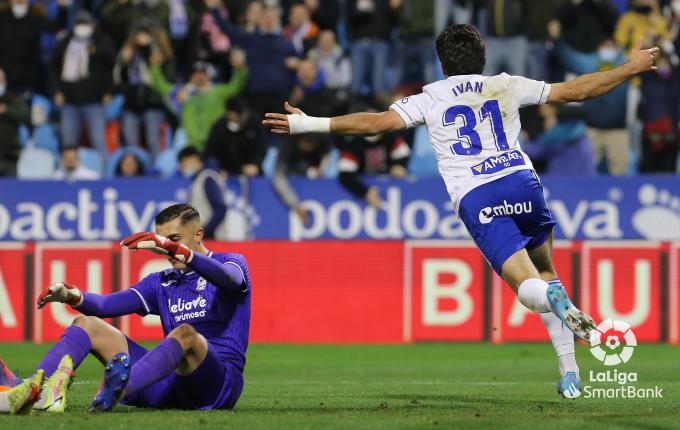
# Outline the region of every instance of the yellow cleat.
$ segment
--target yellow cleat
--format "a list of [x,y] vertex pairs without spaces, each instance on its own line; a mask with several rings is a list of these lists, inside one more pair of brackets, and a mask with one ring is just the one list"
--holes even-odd
[[8,396],[10,414],[15,415],[27,415],[31,413],[34,403],[38,400],[44,381],[44,371],[39,369],[33,377],[24,381],[20,384],[10,390]]
[[57,369],[47,380],[44,385],[40,396],[40,400],[34,405],[34,409],[54,413],[62,413],[66,410],[67,404],[67,392],[70,386],[72,379],[75,375],[73,368],[73,362],[70,355],[64,355],[61,360]]

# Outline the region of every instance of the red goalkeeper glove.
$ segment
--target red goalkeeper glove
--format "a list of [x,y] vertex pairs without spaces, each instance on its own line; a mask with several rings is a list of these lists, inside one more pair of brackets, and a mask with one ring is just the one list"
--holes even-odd
[[75,286],[62,282],[56,282],[51,285],[42,291],[37,300],[37,307],[40,309],[50,302],[66,303],[73,307],[80,305],[83,301],[84,297],[80,289]]
[[193,257],[193,252],[189,248],[182,244],[171,240],[166,237],[150,232],[140,232],[127,237],[120,244],[132,250],[141,249],[146,249],[158,254],[170,256],[183,263],[190,263]]

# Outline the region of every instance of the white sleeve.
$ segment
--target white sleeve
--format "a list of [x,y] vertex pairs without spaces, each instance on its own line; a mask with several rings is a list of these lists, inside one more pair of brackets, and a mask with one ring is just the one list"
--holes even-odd
[[425,123],[425,119],[427,103],[429,96],[424,93],[419,94],[403,98],[393,103],[390,107],[390,109],[398,113],[403,120],[408,128],[416,127]]
[[529,105],[544,104],[547,100],[552,86],[542,81],[538,81],[523,77],[517,76],[511,76],[511,87],[517,103],[520,107]]

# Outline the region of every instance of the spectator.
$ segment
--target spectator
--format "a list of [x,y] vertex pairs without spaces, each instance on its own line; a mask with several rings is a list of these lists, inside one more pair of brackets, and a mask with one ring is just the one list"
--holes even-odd
[[168,9],[167,34],[169,35],[174,56],[176,60],[175,67],[179,72],[181,77],[185,77],[188,71],[185,65],[193,63],[195,53],[193,51],[198,20],[197,12],[190,0],[167,0]]
[[546,81],[553,80],[550,74],[550,54],[551,50],[550,37],[547,24],[555,17],[557,9],[563,0],[543,0],[538,2],[532,2],[530,7],[526,8],[527,36],[529,41],[527,63],[526,76],[532,79]]
[[496,75],[502,72],[506,72],[512,75],[526,76],[526,68],[528,53],[528,40],[526,36],[526,21],[527,8],[524,1],[518,0],[486,0],[487,32],[489,34],[485,37],[486,51],[486,65],[484,71],[484,75]]
[[[624,175],[628,173],[630,145],[629,133],[626,127],[626,103],[628,88],[628,81],[605,95],[586,101],[583,105],[584,118],[588,128],[588,136],[593,144],[595,164],[599,164],[603,155],[606,159],[608,171],[611,175]],[[617,46],[613,39],[605,39],[594,54],[584,53],[574,50],[561,41],[557,41],[557,54],[563,66],[569,71],[579,74],[584,74],[611,69],[626,62],[622,49]]]
[[434,1],[402,0],[399,10],[399,40],[396,44],[396,59],[395,82],[396,86],[413,83],[414,81],[406,78],[410,69],[420,75],[415,82],[428,84],[435,81],[434,16]]
[[657,0],[631,0],[631,9],[622,15],[616,28],[615,37],[617,44],[622,46],[628,54],[640,39],[644,39],[644,44],[648,46],[657,38],[670,39],[669,24],[668,20],[660,13]]
[[338,103],[333,92],[326,87],[324,77],[319,73],[316,65],[312,61],[304,60],[299,63],[297,73],[298,83],[293,90],[289,99],[291,104],[296,106],[309,115],[315,116],[328,117],[334,114]]
[[340,15],[340,6],[338,0],[304,0],[304,4],[306,5],[312,16],[312,21],[317,24],[321,30],[327,30],[336,31],[338,26],[338,19]]
[[211,130],[206,146],[205,153],[207,158],[212,158],[220,167],[224,171],[231,175],[244,175],[250,177],[260,175],[262,170],[261,166],[266,150],[264,138],[259,118],[252,114],[245,104],[242,98],[228,100],[224,117],[217,120]]
[[360,94],[367,74],[371,74],[369,95],[381,96],[390,90],[385,83],[385,71],[389,50],[389,40],[396,17],[396,12],[401,4],[401,0],[347,0],[347,25],[351,43],[352,83],[352,91],[356,94]]
[[309,51],[307,58],[315,63],[325,77],[325,82],[327,87],[334,90],[343,90],[349,87],[351,83],[351,65],[348,59],[344,55],[342,48],[337,43],[335,33],[330,30],[325,30],[320,33],[315,47]]
[[327,141],[316,135],[301,135],[288,138],[281,143],[276,161],[272,182],[276,192],[286,206],[295,212],[305,226],[309,221],[309,211],[301,206],[299,198],[297,194],[290,184],[288,177],[292,175],[298,175],[312,179],[320,178],[324,170],[330,148]]
[[152,29],[145,27],[141,27],[132,33],[121,49],[114,71],[114,79],[125,99],[122,129],[126,146],[139,147],[141,126],[143,124],[147,147],[154,157],[160,152],[160,134],[161,124],[165,117],[164,111],[165,105],[162,98],[151,86],[150,59],[153,53],[159,53],[165,60],[161,65],[164,75],[174,81],[174,68],[172,62],[172,48],[165,32],[161,28]]
[[640,116],[644,124],[641,153],[640,172],[644,173],[663,172],[674,172],[676,168],[679,141],[678,124],[680,117],[680,107],[678,101],[680,97],[680,74],[677,69],[672,67],[667,52],[656,60],[658,71],[642,74]]
[[[368,137],[354,137],[340,145],[341,154],[338,166],[339,174],[338,178],[341,185],[354,196],[365,201],[370,205],[377,208],[381,207],[382,201],[377,187],[370,187],[361,179],[361,175],[371,176],[388,174],[396,178],[402,178],[408,175],[407,167],[410,155],[410,148],[404,139],[399,135],[390,133]],[[361,104],[353,107],[351,111],[379,111],[378,106],[365,106]]]
[[204,223],[204,239],[227,240],[227,230],[226,219],[227,207],[225,201],[226,188],[224,179],[217,171],[205,167],[200,153],[194,147],[186,147],[178,155],[179,168],[184,177],[191,179],[191,185],[189,203],[201,214],[201,218]]
[[220,0],[205,0],[206,6],[211,9],[220,27],[233,43],[243,48],[246,52],[250,74],[248,81],[248,98],[251,108],[259,115],[280,110],[283,103],[287,98],[293,85],[294,75],[293,69],[297,64],[296,52],[291,43],[279,34],[280,30],[280,19],[278,7],[265,7],[260,16],[257,32],[252,33],[246,32],[232,22],[223,19],[218,7]]
[[542,123],[542,133],[536,138],[531,141],[527,141],[522,144],[522,148],[533,160],[537,171],[550,175],[577,176],[591,176],[595,174],[595,169],[593,159],[592,145],[587,136],[585,123],[581,120],[579,108],[569,107],[561,107],[545,104],[538,107],[539,118]]
[[0,172],[0,176],[16,176],[16,166],[20,151],[19,130],[20,124],[30,124],[30,111],[26,103],[18,96],[8,90],[9,85],[4,71],[0,68]]
[[557,10],[557,19],[561,27],[561,32],[565,42],[572,48],[581,52],[594,52],[605,39],[611,38],[615,30],[619,14],[618,10],[611,0],[570,0],[564,2]]
[[201,13],[195,49],[195,59],[207,62],[211,64],[217,68],[219,76],[229,76],[230,71],[229,60],[229,52],[232,42],[228,36],[224,34],[218,23],[225,18],[226,12],[223,8],[219,8],[214,15],[210,9],[205,10]]
[[84,180],[100,180],[100,175],[99,173],[80,164],[79,155],[79,151],[77,147],[64,147],[61,152],[61,162],[59,168],[55,173],[54,179],[59,180],[71,181]]
[[303,57],[313,44],[318,36],[319,32],[318,26],[311,21],[310,12],[305,4],[300,3],[292,6],[289,13],[288,24],[283,31],[283,36],[291,42],[298,56]]
[[250,33],[254,33],[258,30],[258,26],[265,6],[261,0],[252,0],[247,4],[244,16],[243,25],[243,31]]
[[113,86],[111,70],[115,61],[115,54],[110,43],[104,34],[97,30],[90,14],[82,10],[77,15],[73,31],[58,47],[56,57],[57,90],[54,96],[54,103],[61,108],[61,127],[62,145],[68,147],[77,147],[80,142],[81,124],[87,128],[90,145],[100,151],[103,157],[106,156],[105,131],[105,111],[104,104],[110,103]]
[[207,140],[210,128],[217,120],[223,116],[226,102],[240,93],[245,86],[248,76],[248,69],[245,65],[245,55],[239,50],[233,49],[230,56],[231,65],[234,69],[230,82],[212,85],[208,72],[208,65],[203,62],[195,62],[189,82],[182,86],[176,86],[168,81],[160,67],[162,60],[161,56],[155,56],[152,60],[151,72],[152,84],[155,90],[163,96],[171,99],[178,107],[181,112],[181,122],[187,133],[189,145],[202,151]]
[[40,67],[40,39],[43,32],[55,32],[65,27],[67,20],[67,0],[58,0],[59,9],[58,19],[53,22],[48,20],[42,7],[37,5],[30,5],[28,0],[11,0],[6,4],[0,7],[0,66],[5,72],[10,86],[7,88],[16,94],[31,93],[35,89],[39,75]]
[[166,1],[152,0],[108,0],[102,2],[99,12],[103,30],[109,35],[116,50],[119,50],[128,38],[130,32],[143,25],[151,27],[161,27],[171,36],[173,40],[191,37],[192,31],[196,24],[196,13],[192,6],[191,0],[170,0]]
[[129,152],[123,156],[119,162],[116,167],[115,174],[118,177],[137,177],[145,175],[145,169],[143,164],[133,153]]

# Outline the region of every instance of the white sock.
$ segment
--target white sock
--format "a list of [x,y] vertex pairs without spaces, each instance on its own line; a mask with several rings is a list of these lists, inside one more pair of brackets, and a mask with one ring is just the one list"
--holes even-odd
[[562,321],[552,312],[539,314],[550,336],[551,341],[559,361],[559,371],[562,376],[568,372],[572,371],[579,375],[579,369],[575,358],[574,335],[567,327],[564,327]]
[[520,284],[517,292],[517,296],[520,302],[529,309],[535,312],[551,312],[550,304],[547,297],[548,283],[540,279],[534,278],[526,280]]
[[9,402],[9,391],[2,391],[4,392],[0,392],[0,412],[5,413],[9,412],[10,411]]

